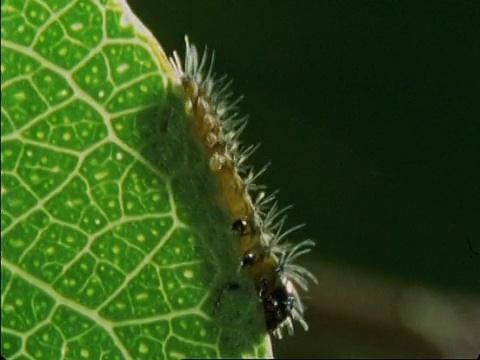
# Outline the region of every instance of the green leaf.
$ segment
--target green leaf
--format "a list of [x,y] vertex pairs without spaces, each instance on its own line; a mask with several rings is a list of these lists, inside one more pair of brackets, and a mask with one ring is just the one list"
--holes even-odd
[[[2,189],[2,355],[9,359],[154,359],[194,357],[264,357],[270,355],[269,344],[251,280],[237,270],[240,255],[236,239],[230,228],[230,219],[218,201],[218,185],[209,168],[207,158],[192,135],[190,117],[186,114],[183,94],[172,85],[172,71],[161,48],[125,5],[112,1],[2,0],[2,151],[1,167]],[[229,280],[241,284],[238,291],[221,291]]]

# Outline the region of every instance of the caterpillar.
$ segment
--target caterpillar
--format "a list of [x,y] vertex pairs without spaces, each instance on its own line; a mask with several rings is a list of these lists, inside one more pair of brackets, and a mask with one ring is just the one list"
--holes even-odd
[[309,327],[304,319],[305,308],[297,291],[297,287],[307,292],[309,281],[317,283],[316,277],[309,271],[294,262],[297,258],[309,252],[314,244],[313,240],[307,240],[294,244],[287,241],[287,236],[304,225],[297,225],[284,231],[286,212],[290,207],[280,208],[276,200],[276,192],[267,195],[265,187],[257,184],[256,180],[267,169],[268,165],[257,172],[245,163],[258,146],[242,147],[239,138],[247,123],[247,117],[239,117],[238,106],[243,97],[232,99],[233,94],[230,90],[232,81],[225,76],[218,76],[213,72],[214,52],[209,56],[206,46],[202,56],[185,35],[186,52],[183,64],[178,54],[175,50],[169,60],[174,72],[174,81],[184,92],[188,111],[191,115],[199,140],[203,143],[209,158],[210,169],[218,176],[221,190],[232,219],[231,229],[238,234],[241,252],[240,267],[250,272],[255,286],[258,298],[264,309],[266,330],[278,338],[282,338],[282,331],[285,327],[291,336],[294,331],[294,321],[298,322],[306,331]]

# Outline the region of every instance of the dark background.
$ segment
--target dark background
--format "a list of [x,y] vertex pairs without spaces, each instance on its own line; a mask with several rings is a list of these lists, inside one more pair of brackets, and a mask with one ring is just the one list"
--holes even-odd
[[[184,57],[184,33],[201,49],[205,44],[216,51],[216,72],[233,77],[235,93],[246,96],[240,108],[251,117],[243,138],[244,142],[263,144],[251,160],[259,167],[271,161],[272,165],[260,180],[272,189],[280,188],[279,200],[283,205],[296,204],[289,216],[289,225],[306,222],[307,226],[294,237],[313,237],[318,245],[307,261],[329,263],[461,294],[480,294],[480,3],[475,1],[282,1],[275,2],[210,1],[128,1],[136,14],[156,36],[168,55],[175,49]],[[280,344],[273,347],[277,356],[294,356],[300,354]],[[300,353],[306,356],[321,356],[313,351]],[[372,353],[359,351],[363,357]]]

